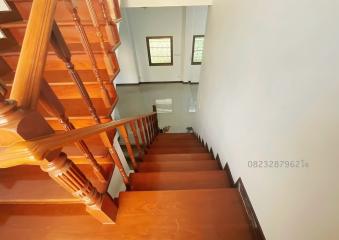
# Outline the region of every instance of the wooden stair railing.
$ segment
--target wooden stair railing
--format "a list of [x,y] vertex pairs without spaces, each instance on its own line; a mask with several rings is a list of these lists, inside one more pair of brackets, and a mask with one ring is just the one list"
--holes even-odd
[[[9,167],[19,165],[12,160],[17,159],[22,164],[30,164],[34,161],[41,161],[47,156],[53,155],[54,151],[59,149],[66,144],[75,142],[85,138],[91,136],[105,132],[115,129],[125,129],[126,131],[125,125],[132,121],[142,118],[156,115],[156,113],[151,113],[151,114],[130,118],[123,119],[81,128],[59,133],[53,133],[48,135],[25,141],[25,140],[15,143],[9,146],[2,151],[0,157],[0,167]],[[126,132],[128,142],[130,141]],[[133,157],[134,155],[132,152],[131,154]]]
[[115,53],[108,49],[105,43],[104,39],[103,34],[101,31],[98,19],[97,14],[95,11],[94,5],[92,0],[85,0],[89,11],[92,22],[93,25],[96,30],[96,33],[100,43],[100,46],[103,52],[104,58],[104,62],[109,75],[111,79],[114,79],[114,77],[117,71],[114,66],[114,64],[112,59],[112,57],[116,63],[115,57],[116,59]]
[[[95,108],[85,87],[71,60],[71,54],[65,42],[57,25],[54,23],[52,32],[51,43],[59,58],[63,60],[73,80],[76,84],[78,88],[83,100],[87,106],[90,114],[97,124],[101,123],[101,120],[98,115]],[[114,149],[112,141],[107,133],[104,133],[100,135],[102,141],[107,148],[110,154],[112,160],[118,168],[121,174],[125,184],[128,185],[128,177],[120,161],[116,156],[117,156],[116,150]],[[112,119],[108,114],[106,119]]]
[[[40,84],[46,60],[47,52],[53,24],[57,0],[47,0],[43,1],[33,1],[31,11],[30,17],[27,24],[27,28],[23,42],[18,64],[17,65],[13,86],[10,96],[10,99],[15,100],[19,106],[25,109],[35,109],[40,93]],[[30,64],[26,63],[30,60]]]
[[[129,178],[125,171],[115,148],[109,131],[123,127],[126,132],[125,125],[139,120],[128,119],[112,122],[108,113],[106,119],[107,123],[102,123],[86,89],[72,62],[72,55],[54,19],[56,8],[57,0],[32,1],[31,11],[28,22],[23,24],[27,28],[24,36],[19,59],[9,100],[4,100],[8,90],[1,82],[0,87],[0,132],[2,137],[0,141],[0,168],[5,168],[27,164],[40,165],[41,169],[46,172],[60,185],[74,196],[82,201],[87,207],[87,211],[103,223],[114,223],[117,208],[114,202],[107,192],[107,188],[97,189],[75,164],[60,150],[68,143],[75,143],[88,159],[98,179],[108,185],[101,167],[96,160],[83,139],[99,133],[103,143],[107,148],[111,158],[120,173],[125,184],[129,187]],[[49,42],[53,46],[55,53],[64,63],[88,107],[90,113],[98,125],[76,130],[66,114],[63,106],[47,82],[42,78],[47,56]],[[87,5],[103,51],[106,68],[112,82],[119,71],[117,60],[114,52],[115,48],[120,42],[116,24],[117,19],[112,20],[111,15],[108,11],[106,1],[100,1],[101,10],[105,20],[110,49],[106,45],[94,10],[92,1],[87,0]],[[92,49],[75,7],[70,5],[75,24],[80,34],[80,38],[85,51],[90,58],[93,72],[101,91],[101,95],[106,107],[110,110],[115,106],[116,100],[110,99],[115,94],[115,89],[110,83],[102,82]],[[36,109],[38,102],[49,115],[56,116],[67,132],[62,133],[55,133],[41,114]],[[135,160],[132,150],[129,157]],[[74,3],[71,1],[65,1],[68,5]],[[136,171],[137,166],[136,161],[133,165]],[[125,140],[129,142],[127,134]],[[117,7],[117,1],[113,5]],[[146,115],[139,118],[147,118]],[[120,11],[114,9],[115,13]]]
[[[40,103],[46,111],[58,118],[60,122],[63,126],[66,131],[74,130],[75,128],[73,124],[70,121],[68,117],[65,112],[64,108],[55,94],[46,81],[42,81],[40,100]],[[99,181],[107,184],[104,174],[103,170],[94,157],[86,143],[82,140],[75,143],[78,148],[83,152],[86,158],[90,163],[93,169],[93,170]]]
[[[99,84],[101,92],[102,97],[106,107],[109,108],[111,107],[113,103],[109,95],[109,93],[99,73],[99,70],[97,66],[97,62],[95,58],[94,54],[91,48],[91,46],[84,27],[81,22],[77,9],[73,2],[69,0],[65,2],[66,5],[73,17],[73,20],[78,31],[80,35],[80,39],[83,47],[87,54],[90,60],[92,66],[92,70],[96,79]],[[60,35],[61,35],[60,31],[56,30]]]

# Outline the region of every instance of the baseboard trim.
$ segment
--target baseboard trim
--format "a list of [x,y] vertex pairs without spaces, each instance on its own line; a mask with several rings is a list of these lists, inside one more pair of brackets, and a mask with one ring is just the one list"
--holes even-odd
[[190,84],[199,84],[199,82],[194,82],[188,81],[190,82],[176,81],[166,81],[160,82],[156,81],[158,82],[152,81],[153,82],[149,81],[151,82],[146,82],[130,83],[118,83],[115,85],[120,86],[133,86],[147,84],[167,84],[171,83],[176,84],[174,83]]
[[[226,171],[229,178],[229,180],[233,188],[237,188],[241,197],[249,220],[252,233],[255,240],[266,240],[265,236],[263,232],[260,224],[257,217],[252,204],[246,190],[242,180],[240,177],[237,181],[237,182],[234,181],[231,170],[228,163],[223,167],[222,166],[219,154],[217,154],[215,159],[218,163],[219,167],[225,171]],[[195,134],[201,143],[208,149],[208,145],[199,134],[195,133]],[[212,148],[208,151],[213,153],[213,149]]]
[[253,235],[256,240],[266,240],[260,224],[257,217],[246,190],[242,180],[240,177],[235,184],[239,192],[243,202],[247,214],[250,221],[251,228]]
[[229,181],[231,184],[231,185],[233,188],[236,187],[235,182],[232,175],[230,168],[228,163],[227,162],[224,168],[225,173],[226,172],[229,179]]

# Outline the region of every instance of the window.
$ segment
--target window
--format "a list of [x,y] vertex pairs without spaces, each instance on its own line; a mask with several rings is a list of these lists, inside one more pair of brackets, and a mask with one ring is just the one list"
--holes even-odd
[[191,64],[194,65],[200,65],[202,62],[203,53],[204,43],[204,35],[194,35],[193,38],[192,56]]
[[162,36],[158,37],[146,37],[148,55],[149,61],[149,65],[152,66],[164,66],[173,65],[173,37],[171,36]]

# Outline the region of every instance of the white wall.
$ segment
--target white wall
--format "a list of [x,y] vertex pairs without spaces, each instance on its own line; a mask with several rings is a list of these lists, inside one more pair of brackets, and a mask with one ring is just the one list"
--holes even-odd
[[207,5],[211,5],[213,1],[211,0],[160,0],[162,1],[156,0],[125,0],[121,3],[123,7],[160,7],[179,6],[194,6]]
[[[204,34],[207,14],[207,7],[201,6],[193,7],[171,7],[149,8],[126,8],[123,12],[123,21],[120,27],[122,45],[119,49],[118,59],[121,67],[121,73],[117,79],[117,83],[129,84],[139,82],[167,82],[186,81],[198,82],[200,71],[200,65],[191,66],[191,59],[193,35]],[[173,66],[149,66],[146,42],[146,36],[167,36],[173,36]]]
[[[207,28],[205,47],[205,57],[201,75],[198,97],[199,112],[197,118],[198,132],[221,158],[224,165],[227,160],[235,179],[242,177],[266,236],[267,240],[317,240],[321,239],[332,240],[338,239],[339,213],[339,193],[338,180],[339,158],[339,109],[338,105],[339,91],[339,27],[338,1],[330,0],[315,1],[303,0],[214,0],[214,5],[210,7]],[[248,167],[248,161],[261,161],[284,161],[303,160],[309,162],[309,167],[304,169],[270,168],[253,169]]]
[[121,8],[121,10],[123,21],[119,25],[119,31],[121,42],[121,44],[118,49],[118,54],[117,56],[120,68],[120,72],[115,81],[115,83],[119,84],[124,83],[128,83],[132,84],[139,83],[139,70],[137,65],[137,61],[135,47],[133,37],[133,33],[131,29],[127,12],[125,8]]
[[200,77],[201,65],[192,65],[191,62],[192,55],[193,39],[193,35],[204,35],[206,30],[206,22],[208,10],[208,7],[204,6],[197,6],[193,7],[186,7],[186,15],[185,19],[186,19],[184,27],[185,29],[185,34],[183,50],[184,54],[183,53],[184,60],[182,76],[184,82],[199,82]]

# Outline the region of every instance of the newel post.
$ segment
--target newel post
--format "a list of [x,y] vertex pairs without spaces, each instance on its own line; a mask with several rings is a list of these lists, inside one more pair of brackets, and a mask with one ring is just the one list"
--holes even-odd
[[55,181],[69,192],[75,197],[81,200],[86,206],[86,211],[102,223],[107,224],[114,224],[115,222],[117,211],[117,207],[113,200],[107,192],[101,193],[95,188],[72,161],[68,159],[65,153],[59,153],[52,152],[49,157],[48,155],[41,165],[41,169],[49,174],[51,178],[55,180]]

